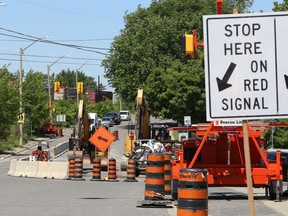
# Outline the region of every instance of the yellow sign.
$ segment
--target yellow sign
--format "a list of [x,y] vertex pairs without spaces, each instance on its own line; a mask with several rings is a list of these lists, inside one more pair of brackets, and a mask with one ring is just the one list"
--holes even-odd
[[22,123],[23,125],[25,118],[25,113],[20,113],[18,116],[18,123]]

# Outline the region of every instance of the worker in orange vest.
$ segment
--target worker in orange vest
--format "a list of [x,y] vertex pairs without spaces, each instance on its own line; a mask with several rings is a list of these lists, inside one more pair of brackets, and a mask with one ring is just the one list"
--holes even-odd
[[39,145],[37,148],[37,150],[32,151],[32,156],[36,156],[38,162],[39,161],[47,161],[48,159],[48,157],[47,152],[42,150],[42,146]]

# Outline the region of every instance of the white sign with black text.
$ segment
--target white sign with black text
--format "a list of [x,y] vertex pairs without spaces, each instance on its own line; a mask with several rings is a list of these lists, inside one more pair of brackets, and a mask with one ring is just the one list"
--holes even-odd
[[207,120],[236,119],[254,119],[277,118],[288,118],[288,61],[287,57],[288,43],[288,30],[287,26],[288,20],[288,13],[262,13],[260,14],[243,14],[221,15],[211,15],[203,17],[204,27],[205,71],[206,105]]
[[184,125],[191,125],[191,116],[184,116]]

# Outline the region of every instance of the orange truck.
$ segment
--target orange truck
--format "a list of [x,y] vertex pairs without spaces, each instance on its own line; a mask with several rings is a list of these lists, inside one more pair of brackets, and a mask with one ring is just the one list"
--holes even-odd
[[[168,129],[171,131],[188,131],[193,134],[193,139],[182,140],[181,145],[173,148],[172,173],[172,195],[173,199],[177,199],[178,195],[178,188],[179,170],[183,168],[204,168],[208,170],[208,186],[215,186],[247,187],[246,179],[242,125],[234,126],[218,126],[212,122],[209,124],[199,124],[181,128],[177,127]],[[264,148],[265,141],[262,138],[264,131],[268,130],[272,126],[277,126],[277,124],[261,124],[249,124],[249,141],[251,161],[251,167],[253,187],[258,188],[262,187],[268,189],[271,200],[276,198],[276,183],[279,189],[282,194],[283,186],[283,175],[280,154],[278,150],[276,154],[276,160],[270,162],[267,158],[267,152]],[[288,125],[280,125],[285,127]]]
[[58,134],[58,129],[54,123],[52,122],[48,123],[47,123],[43,125],[42,125],[41,129],[41,133],[45,135],[51,136],[55,136],[55,138]]

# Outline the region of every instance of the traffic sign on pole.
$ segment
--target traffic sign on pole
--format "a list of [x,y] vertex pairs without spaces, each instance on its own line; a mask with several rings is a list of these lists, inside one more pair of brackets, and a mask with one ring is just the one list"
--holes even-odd
[[187,125],[191,125],[191,116],[184,116],[184,125],[189,126]]
[[114,135],[112,134],[102,126],[99,126],[95,133],[90,137],[89,141],[102,152],[105,152],[107,149],[112,143],[115,139]]
[[206,104],[207,120],[235,119],[239,120],[246,119],[288,118],[288,63],[287,59],[288,41],[288,28],[286,27],[288,22],[288,13],[262,13],[260,14],[243,14],[221,15],[209,15],[203,17],[204,27],[205,72]]

